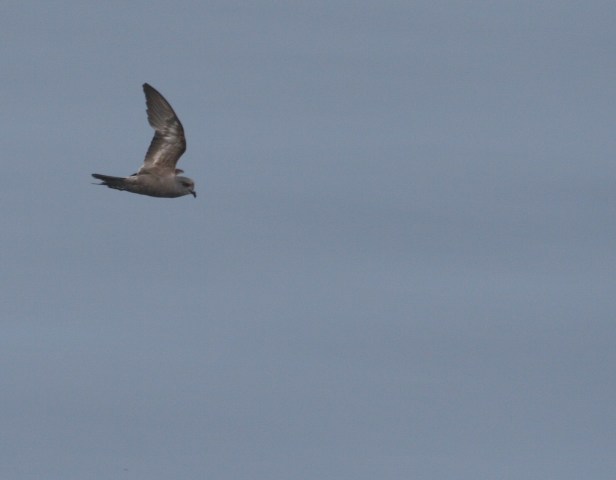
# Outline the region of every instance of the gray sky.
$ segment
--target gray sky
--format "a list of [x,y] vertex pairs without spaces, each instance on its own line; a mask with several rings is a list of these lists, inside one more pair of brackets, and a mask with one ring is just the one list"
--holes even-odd
[[[244,1],[153,2],[4,2],[0,8],[0,39],[3,171],[1,178],[0,401],[1,448],[0,477],[8,479],[366,479],[611,479],[616,469],[615,202],[616,7],[614,2],[532,1],[316,1],[306,2]],[[127,176],[139,167],[151,138],[140,84],[150,82],[170,101],[184,124],[189,148],[179,165],[197,183],[198,198],[156,199],[92,186],[91,172]]]

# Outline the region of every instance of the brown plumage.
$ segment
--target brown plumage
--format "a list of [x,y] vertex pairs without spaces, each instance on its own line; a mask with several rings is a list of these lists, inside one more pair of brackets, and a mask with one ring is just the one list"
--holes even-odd
[[97,174],[91,174],[95,178],[102,180],[101,184],[117,190],[125,190],[134,193],[158,197],[172,198],[190,194],[196,197],[193,180],[179,175],[184,172],[176,168],[176,164],[186,149],[186,143],[182,124],[171,106],[163,96],[146,82],[143,86],[146,99],[148,121],[155,131],[154,136],[147,151],[143,164],[137,173],[127,177],[119,177]]

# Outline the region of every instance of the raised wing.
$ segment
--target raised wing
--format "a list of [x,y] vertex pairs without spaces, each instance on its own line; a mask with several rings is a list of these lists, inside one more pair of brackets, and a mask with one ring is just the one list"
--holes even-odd
[[160,93],[146,82],[143,87],[146,98],[148,122],[155,130],[155,134],[147,151],[143,166],[139,169],[139,173],[153,173],[160,176],[175,175],[177,162],[186,149],[186,144],[183,127],[171,106]]

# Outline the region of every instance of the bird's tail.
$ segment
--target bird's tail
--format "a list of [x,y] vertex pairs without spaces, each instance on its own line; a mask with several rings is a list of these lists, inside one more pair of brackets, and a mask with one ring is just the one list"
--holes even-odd
[[118,177],[110,176],[99,174],[92,174],[93,177],[101,181],[100,185],[104,185],[114,189],[125,190],[125,177]]

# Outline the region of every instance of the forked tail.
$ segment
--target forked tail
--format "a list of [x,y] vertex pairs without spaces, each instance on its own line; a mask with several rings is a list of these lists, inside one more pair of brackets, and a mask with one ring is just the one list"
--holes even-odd
[[110,176],[99,174],[92,174],[93,177],[101,181],[100,185],[104,185],[110,188],[121,190],[125,190],[125,177],[118,177]]

